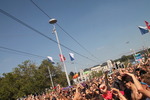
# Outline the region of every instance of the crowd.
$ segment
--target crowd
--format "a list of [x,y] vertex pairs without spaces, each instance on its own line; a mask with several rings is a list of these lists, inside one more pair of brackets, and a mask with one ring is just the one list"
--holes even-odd
[[116,69],[114,68],[112,73],[110,74],[106,71],[103,76],[99,77],[96,77],[90,80],[86,81],[85,82],[76,84],[71,87],[66,89],[62,89],[60,85],[57,85],[57,86],[55,90],[56,91],[46,92],[40,95],[30,95],[25,98],[21,99],[24,100],[150,100],[150,56],[149,56],[144,60],[146,61],[141,61],[140,63],[133,65],[129,63],[125,68],[120,67],[122,68]]

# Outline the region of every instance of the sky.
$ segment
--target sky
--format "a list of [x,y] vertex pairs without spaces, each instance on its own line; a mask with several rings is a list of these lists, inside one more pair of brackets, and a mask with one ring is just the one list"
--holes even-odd
[[[31,0],[0,0],[0,10],[1,8],[0,17],[0,76],[4,73],[12,72],[14,68],[18,67],[18,65],[27,60],[30,60],[38,66],[42,63],[41,62],[49,56],[53,57],[55,62],[60,62],[59,57],[59,52],[58,45],[54,42],[38,33],[39,32],[50,38],[56,41],[55,34],[52,34],[53,26],[52,24],[49,24],[49,19],[53,18],[57,19],[56,29],[60,42],[63,46],[61,47],[63,54],[66,58],[65,65],[66,63],[67,72],[73,71],[83,69],[91,67],[95,65],[101,64],[106,61],[111,59],[113,60],[119,58],[123,55],[128,55],[134,52],[141,49],[144,47],[150,47],[150,32],[142,36],[137,26],[145,26],[144,20],[150,22],[150,15],[149,11],[150,7],[150,0]],[[5,49],[7,48],[40,56],[42,57],[33,56]],[[20,23],[8,16],[3,11],[7,12],[10,15],[18,19],[26,25]],[[70,62],[69,53],[74,53],[75,60]],[[33,4],[35,3],[41,9],[39,9]],[[38,31],[36,33],[33,29]],[[45,14],[42,12],[44,10]],[[67,47],[68,49],[64,48]]]

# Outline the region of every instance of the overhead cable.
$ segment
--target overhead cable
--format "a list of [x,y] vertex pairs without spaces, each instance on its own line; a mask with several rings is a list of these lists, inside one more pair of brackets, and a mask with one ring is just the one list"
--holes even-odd
[[[56,24],[63,32],[64,30],[65,35],[66,34],[72,39],[83,49],[87,52],[93,57],[98,60],[100,60],[98,58],[93,55],[93,54],[82,45],[73,37],[66,31],[65,30],[65,29],[61,27],[57,22]],[[53,19],[43,10],[32,0],[30,0],[36,7],[50,19]]]
[[[0,48],[1,48],[0,51],[2,51],[2,52],[6,52],[6,51],[4,51],[5,50],[13,51],[13,52],[21,53],[21,54],[26,54],[26,55],[35,56],[35,57],[39,57],[39,58],[47,58],[43,56],[37,55],[36,54],[28,53],[28,52],[20,51],[20,50],[12,49],[12,48],[4,47],[4,46],[0,46]],[[75,64],[82,65],[82,66],[85,66],[85,65],[76,62],[74,62]],[[54,59],[54,60],[59,61],[58,59]],[[71,62],[66,61],[67,63],[71,63]],[[3,49],[5,49],[3,50]],[[1,49],[2,49],[2,50]]]
[[45,57],[33,54],[22,51],[9,48],[1,46],[0,47],[0,48],[12,51],[24,54],[30,55],[42,58],[46,58]]
[[[0,8],[0,12],[9,17],[21,24],[32,30],[41,35],[55,43],[58,44],[58,42],[47,36],[41,32],[35,29],[24,22],[13,16],[5,11],[1,9]],[[62,44],[60,44],[61,46],[79,55],[89,60],[93,61],[97,63],[96,61],[85,56],[69,48]]]

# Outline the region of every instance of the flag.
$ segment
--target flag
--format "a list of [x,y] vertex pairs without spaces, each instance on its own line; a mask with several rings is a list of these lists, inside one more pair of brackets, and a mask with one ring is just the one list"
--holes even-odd
[[62,62],[66,60],[66,59],[63,55],[59,54],[60,60]]
[[47,57],[49,62],[52,62],[50,63],[55,64],[52,57],[48,56]]
[[75,79],[80,75],[77,74],[76,73],[73,77],[73,79]]
[[70,59],[72,62],[74,59],[74,54],[73,53],[69,53]]
[[149,31],[146,27],[140,26],[137,27],[140,29],[142,35],[143,35],[149,32]]
[[149,22],[145,21],[145,23],[147,27],[148,30],[150,30],[150,27]]

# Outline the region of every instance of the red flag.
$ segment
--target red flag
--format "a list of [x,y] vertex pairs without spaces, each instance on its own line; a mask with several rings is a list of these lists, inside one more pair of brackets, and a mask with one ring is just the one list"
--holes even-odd
[[60,60],[62,62],[66,60],[66,59],[63,55],[59,54]]
[[149,22],[145,21],[145,23],[147,27],[148,30],[150,30],[150,27]]

